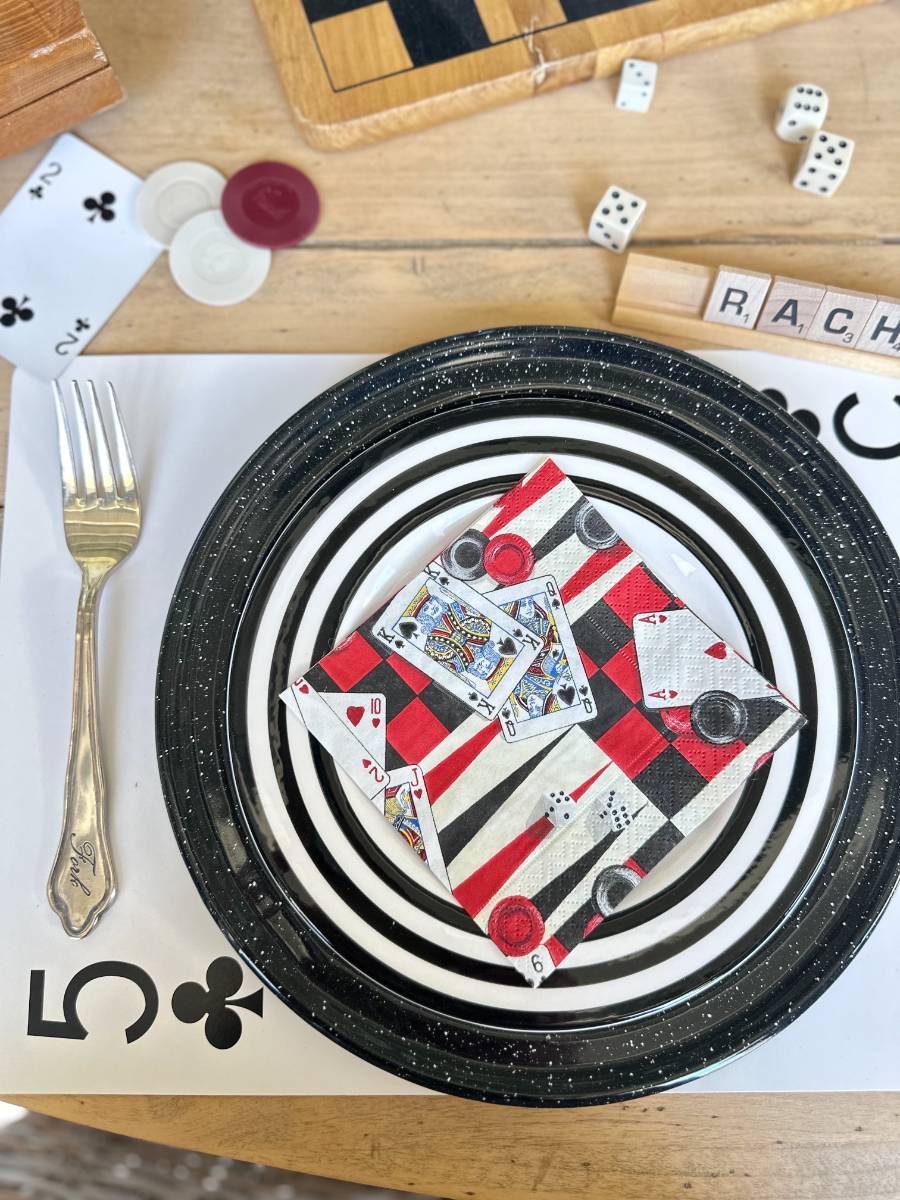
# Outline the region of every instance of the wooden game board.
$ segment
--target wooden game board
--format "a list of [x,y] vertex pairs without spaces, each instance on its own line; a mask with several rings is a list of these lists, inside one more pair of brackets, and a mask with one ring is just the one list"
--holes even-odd
[[320,148],[340,148],[380,138],[556,88],[572,82],[614,73],[627,56],[660,59],[693,49],[743,38],[868,4],[877,0],[255,0],[295,116],[308,141]]

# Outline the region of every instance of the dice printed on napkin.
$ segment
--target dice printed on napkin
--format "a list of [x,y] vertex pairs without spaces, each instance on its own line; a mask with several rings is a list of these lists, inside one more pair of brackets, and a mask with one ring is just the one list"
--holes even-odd
[[643,877],[805,723],[794,705],[667,589],[553,460],[547,459],[486,511],[358,629],[293,683],[282,698],[531,985],[536,986],[638,886]]

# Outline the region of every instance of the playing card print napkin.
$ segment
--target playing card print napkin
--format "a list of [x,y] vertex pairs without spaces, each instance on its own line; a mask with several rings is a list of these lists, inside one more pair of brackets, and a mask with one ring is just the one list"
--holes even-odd
[[550,458],[512,488],[360,627],[292,684],[282,698],[532,985],[541,983],[677,843],[687,836],[805,721],[794,705],[667,589]]
[[63,134],[54,144],[0,215],[0,355],[38,377],[49,380],[61,374],[97,332],[157,258],[162,248],[137,225],[136,198],[143,180],[72,134]]

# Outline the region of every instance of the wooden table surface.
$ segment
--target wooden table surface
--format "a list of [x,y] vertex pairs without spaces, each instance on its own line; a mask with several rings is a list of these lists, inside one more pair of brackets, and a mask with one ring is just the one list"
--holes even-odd
[[[164,255],[91,345],[94,352],[391,351],[434,336],[495,324],[554,322],[601,326],[607,322],[622,260],[587,243],[583,230],[598,196],[612,180],[648,198],[648,212],[634,245],[678,258],[743,266],[893,295],[900,294],[900,159],[898,152],[900,6],[894,1],[762,38],[670,61],[661,68],[654,109],[646,117],[614,111],[614,81],[593,82],[365,149],[331,155],[309,149],[294,130],[250,0],[157,0],[152,4],[83,0],[86,13],[130,98],[84,126],[83,136],[139,173],[180,157],[208,161],[227,174],[255,158],[295,161],[318,182],[324,207],[320,227],[307,245],[276,254],[268,282],[254,298],[238,307],[212,310],[191,302],[175,288]],[[352,1180],[455,1197],[574,1196],[771,1200],[900,1197],[900,1096],[876,1094],[702,1096],[669,1094],[639,1102],[567,1113],[512,1110],[443,1098],[369,1099],[28,1096],[16,1100],[36,1109],[137,1136]],[[797,152],[770,132],[774,104],[786,85],[806,77],[822,82],[831,93],[830,127],[858,139],[852,172],[837,197],[821,201],[790,188],[787,172]],[[0,204],[6,202],[45,150],[39,146],[0,163]],[[10,370],[0,362],[0,440],[6,427]]]

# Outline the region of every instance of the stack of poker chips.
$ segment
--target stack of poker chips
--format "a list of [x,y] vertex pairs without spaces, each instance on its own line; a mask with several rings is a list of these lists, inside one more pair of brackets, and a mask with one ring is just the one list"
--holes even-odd
[[169,249],[170,272],[179,288],[194,300],[213,306],[233,305],[250,297],[262,286],[270,270],[272,250],[297,245],[310,235],[318,222],[320,207],[317,189],[305,174],[289,164],[268,161],[251,164],[228,179],[209,165],[181,160],[159,168],[146,179],[137,200],[138,220],[149,235]]

